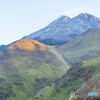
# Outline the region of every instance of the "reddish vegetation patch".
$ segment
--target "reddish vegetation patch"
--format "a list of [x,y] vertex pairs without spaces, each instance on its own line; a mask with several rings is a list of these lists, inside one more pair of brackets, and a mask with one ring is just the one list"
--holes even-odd
[[16,42],[7,48],[19,49],[28,50],[46,50],[46,46],[43,44],[35,40],[29,39],[25,39],[27,40],[20,40]]

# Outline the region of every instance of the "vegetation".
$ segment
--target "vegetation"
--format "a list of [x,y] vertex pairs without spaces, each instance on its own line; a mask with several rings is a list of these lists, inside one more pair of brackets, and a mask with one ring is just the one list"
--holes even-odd
[[47,45],[53,45],[57,46],[65,44],[66,43],[70,41],[61,40],[57,40],[52,38],[48,38],[50,39],[40,40],[38,41]]
[[[70,95],[71,90],[72,91],[76,91],[81,87],[84,82],[84,81],[83,78],[88,76],[88,78],[85,78],[89,80],[93,77],[91,76],[95,77],[97,74],[98,70],[100,70],[100,59],[96,59],[94,60],[93,60],[86,62],[83,63],[81,62],[74,66],[69,69],[63,77],[58,80],[57,79],[57,83],[56,81],[55,84],[47,88],[49,89],[45,90],[47,91],[41,92],[42,91],[38,92],[37,96],[39,96],[40,93],[43,93],[43,100],[45,100],[49,99],[50,96],[46,96],[49,95],[52,93],[55,95],[53,95],[55,98],[55,100],[64,100],[64,99],[68,100]],[[91,90],[89,88],[91,88],[92,89],[93,86],[98,86],[94,83],[90,84],[88,83],[90,82],[85,82],[85,83],[90,86],[86,88],[88,89],[85,91],[89,90],[87,91]],[[82,90],[83,92],[83,89]]]
[[84,81],[87,81],[89,77],[90,76],[88,71],[85,70],[84,76],[85,74],[84,78],[83,76]]
[[[86,61],[87,61],[98,58],[99,56],[100,58],[100,52],[99,54],[100,48],[100,42],[97,41],[100,41],[99,39],[100,35],[100,29],[90,29],[80,35],[78,36],[74,39],[68,43],[61,46],[57,48],[56,48],[63,56],[65,60],[71,67],[77,63],[75,62]],[[95,36],[94,34],[95,32]]]
[[[76,91],[79,92],[84,92],[82,93],[86,92],[84,93],[89,92],[97,92],[98,94],[98,96],[81,96],[81,98],[79,97],[77,98],[73,97],[72,100],[99,100],[100,98],[100,73],[96,74],[94,74],[92,78],[87,82],[89,83],[85,83],[81,88]],[[94,77],[95,75],[95,79]],[[96,73],[97,73],[97,72],[96,71]]]
[[[8,47],[1,51],[0,52],[0,77],[5,79],[6,80],[5,82],[11,83],[12,87],[11,90],[12,88],[13,93],[11,94],[8,92],[9,93],[9,97],[8,95],[7,100],[23,100],[28,98],[31,94],[36,95],[39,90],[47,86],[52,84],[52,83],[56,81],[60,78],[62,77],[63,73],[65,73],[68,68],[68,66],[63,63],[57,56],[48,49],[46,50],[37,49],[35,50],[30,50],[16,49],[12,49]],[[10,91],[8,87],[6,91]],[[36,45],[35,46],[36,48],[40,48]],[[6,95],[4,92],[2,95]],[[6,84],[3,85],[6,86]]]
[[15,97],[17,95],[13,93],[13,85],[5,80],[4,78],[0,77],[0,100],[4,100],[10,96],[11,96],[11,95]]

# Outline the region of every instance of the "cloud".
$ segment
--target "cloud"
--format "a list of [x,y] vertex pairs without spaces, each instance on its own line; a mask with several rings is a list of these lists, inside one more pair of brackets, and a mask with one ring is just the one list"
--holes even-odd
[[99,7],[96,5],[87,9],[91,11],[97,9]]
[[98,9],[100,9],[100,6],[95,5],[91,7],[82,6],[71,10],[67,10],[69,11],[63,13],[63,15],[64,15],[68,16],[72,18],[78,15],[78,14],[86,12],[94,15],[98,15],[95,13],[98,13]]
[[74,9],[66,11],[68,12],[63,13],[63,15],[67,15],[68,16],[73,17],[79,14],[80,13],[85,12],[86,7],[84,6],[80,7]]

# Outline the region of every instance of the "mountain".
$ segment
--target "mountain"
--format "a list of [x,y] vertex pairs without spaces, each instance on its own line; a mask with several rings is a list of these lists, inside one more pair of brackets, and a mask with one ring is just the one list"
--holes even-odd
[[69,66],[71,66],[76,63],[81,61],[85,61],[90,60],[96,58],[98,58],[100,55],[100,37],[99,39],[100,35],[100,29],[93,28],[91,29],[90,29],[86,31],[77,37],[75,38],[71,41],[57,48],[58,51],[62,54],[66,61],[67,62],[71,65]]
[[61,45],[66,43],[71,40],[77,36],[90,28],[100,28],[100,18],[99,18],[87,13],[82,13],[77,16],[73,18],[72,19],[67,16],[63,15],[58,18],[51,23],[45,27],[27,36],[24,36],[23,39],[35,39],[46,44],[53,45]]
[[6,47],[8,46],[4,45],[0,45],[0,50],[1,50]]
[[[25,40],[19,40],[15,42],[9,46],[0,51],[0,90],[0,100],[24,100],[29,97],[32,93],[36,94],[39,90],[48,85],[49,85],[60,78],[69,68],[69,66],[64,61],[62,57],[62,59],[58,56],[56,55],[57,51],[56,52],[56,53],[51,52],[50,47],[51,49],[50,45],[49,47],[35,40],[27,39]],[[58,55],[60,55],[59,52]],[[53,47],[52,48],[53,50]]]
[[13,42],[7,45],[0,45],[0,51],[5,48],[16,42],[16,41]]

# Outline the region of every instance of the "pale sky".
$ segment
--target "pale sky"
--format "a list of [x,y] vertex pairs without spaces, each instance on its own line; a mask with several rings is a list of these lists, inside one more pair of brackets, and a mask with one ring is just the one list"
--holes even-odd
[[22,38],[23,36],[28,35],[44,27],[54,20],[58,18],[58,17],[62,15],[66,15],[72,18],[80,13],[85,12],[89,13],[100,18],[100,0],[0,0],[0,45],[3,44],[8,44],[14,41]]

